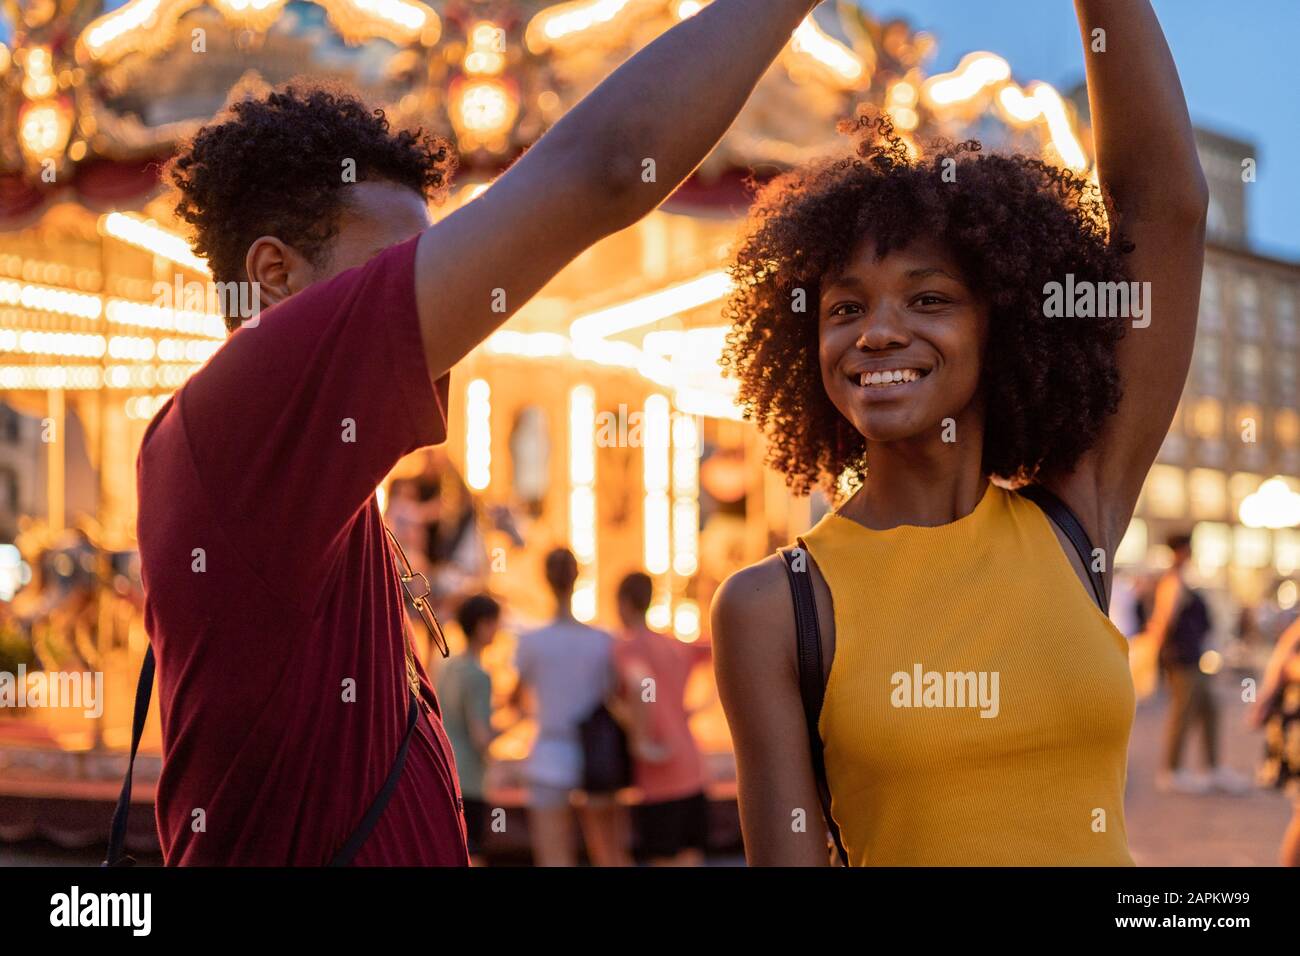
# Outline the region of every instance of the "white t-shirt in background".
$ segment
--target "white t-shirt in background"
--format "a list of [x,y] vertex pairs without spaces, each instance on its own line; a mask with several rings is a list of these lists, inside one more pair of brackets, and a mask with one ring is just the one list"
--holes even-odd
[[613,637],[608,633],[577,622],[556,622],[519,636],[515,663],[520,679],[531,690],[537,702],[538,733],[524,770],[530,782],[546,786],[576,788],[581,785],[583,765],[579,726],[607,697],[612,685]]

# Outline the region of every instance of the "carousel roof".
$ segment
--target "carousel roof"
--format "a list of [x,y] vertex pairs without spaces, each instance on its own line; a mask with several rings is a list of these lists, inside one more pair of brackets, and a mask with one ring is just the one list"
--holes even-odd
[[[137,208],[156,190],[159,165],[182,139],[218,112],[231,96],[307,74],[344,81],[387,110],[396,125],[432,128],[459,144],[463,168],[486,176],[503,167],[629,54],[702,6],[704,0],[442,0],[133,0],[117,5],[96,0],[0,0],[8,24],[0,43],[0,230],[31,222],[56,199],[71,199],[93,210]],[[1047,84],[1017,85],[1006,62],[992,53],[971,54],[950,74],[926,77],[922,66],[934,47],[933,39],[900,21],[879,22],[856,3],[841,0],[810,15],[680,203],[703,208],[742,198],[737,171],[780,169],[841,147],[834,124],[861,102],[888,110],[903,133],[919,138],[964,132],[978,121],[981,135],[1046,154],[1079,169],[1088,166],[1069,105]]]
[[[158,184],[160,165],[179,143],[234,96],[304,74],[346,81],[388,112],[396,125],[429,127],[457,142],[468,182],[443,212],[468,199],[626,57],[702,5],[705,0],[430,0],[132,0],[108,9],[98,0],[0,0],[10,28],[0,33],[0,313],[0,388],[134,391],[132,416],[145,418],[225,340],[219,309],[180,286],[211,287],[207,270],[175,228]],[[992,53],[971,53],[950,73],[927,76],[924,67],[935,41],[900,21],[879,21],[856,3],[840,0],[807,17],[715,152],[660,212],[586,252],[482,346],[486,355],[572,361],[628,370],[669,391],[679,409],[735,417],[734,383],[720,379],[716,359],[724,334],[716,311],[730,284],[720,262],[749,198],[743,180],[847,148],[835,122],[863,104],[887,111],[912,148],[933,136],[980,138],[1083,170],[1089,165],[1072,107],[1046,83],[1017,84],[1006,61]],[[153,282],[162,261],[184,273],[173,298],[160,302]]]

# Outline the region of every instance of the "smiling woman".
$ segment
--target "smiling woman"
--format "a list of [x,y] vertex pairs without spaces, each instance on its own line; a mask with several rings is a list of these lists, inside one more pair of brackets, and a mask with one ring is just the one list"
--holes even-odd
[[[1041,469],[1069,467],[1093,441],[1120,398],[1115,349],[1126,324],[1116,316],[1067,323],[1047,318],[1040,289],[1071,270],[1080,283],[1126,280],[1123,244],[1108,242],[1100,194],[1083,178],[1031,158],[982,155],[978,143],[940,144],[921,161],[912,161],[888,118],[861,118],[851,129],[859,135],[858,158],[793,172],[772,182],[759,196],[733,268],[737,281],[727,312],[733,323],[724,364],[740,382],[739,400],[769,435],[769,460],[798,492],[832,484],[847,470],[854,485],[865,474],[868,441],[898,436],[898,430],[952,416],[960,440],[983,445],[986,473],[1011,479],[1029,479]],[[896,405],[861,404],[878,396],[847,385],[863,373],[905,368],[940,373],[889,397]],[[820,305],[818,315],[793,311],[796,289]],[[765,374],[770,367],[787,370],[779,377]]]
[[[1075,0],[1085,44],[1100,189],[1081,175],[1031,157],[981,155],[979,143],[939,144],[917,159],[886,118],[862,117],[848,128],[862,135],[856,156],[792,171],[761,191],[735,258],[725,366],[739,381],[739,400],[766,434],[769,459],[798,493],[817,485],[852,492],[789,549],[736,573],[719,588],[713,607],[715,668],[736,751],[741,817],[750,863],[825,864],[827,830],[842,860],[853,865],[1131,865],[1122,803],[1134,700],[1125,639],[1106,616],[1112,559],[1181,394],[1194,338],[1204,236],[1206,193],[1174,64],[1149,4],[1138,0]],[[998,675],[997,710],[904,708],[890,675],[922,673],[922,662],[936,673]],[[1135,309],[1060,310],[1044,298],[1053,287],[1117,290],[1135,279],[1143,291],[1141,323]],[[825,827],[791,826],[820,803]]]

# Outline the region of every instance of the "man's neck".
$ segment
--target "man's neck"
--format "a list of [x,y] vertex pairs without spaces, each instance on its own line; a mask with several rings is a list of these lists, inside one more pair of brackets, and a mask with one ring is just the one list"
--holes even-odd
[[657,632],[654,631],[643,621],[629,623],[625,622],[623,624],[624,632],[628,638],[654,636]]

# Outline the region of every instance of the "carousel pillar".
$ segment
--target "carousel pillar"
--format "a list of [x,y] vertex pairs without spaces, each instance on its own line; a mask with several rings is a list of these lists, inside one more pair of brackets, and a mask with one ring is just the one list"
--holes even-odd
[[65,526],[65,468],[66,464],[64,431],[66,422],[65,392],[60,388],[50,388],[47,393],[48,427],[42,430],[50,438],[46,441],[47,453],[47,519],[50,532],[62,531]]

